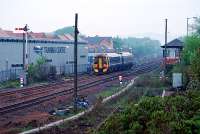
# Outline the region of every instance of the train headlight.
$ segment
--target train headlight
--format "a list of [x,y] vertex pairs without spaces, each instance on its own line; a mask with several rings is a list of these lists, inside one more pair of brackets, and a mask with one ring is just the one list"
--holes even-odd
[[106,68],[109,66],[107,64],[103,64],[103,67]]

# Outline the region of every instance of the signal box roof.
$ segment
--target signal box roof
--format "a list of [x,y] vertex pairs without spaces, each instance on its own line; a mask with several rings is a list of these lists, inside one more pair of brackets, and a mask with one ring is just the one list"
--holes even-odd
[[[166,48],[183,48],[184,44],[181,40],[177,39],[175,39],[166,44]],[[165,48],[165,45],[162,45],[164,46],[160,46],[163,48]]]

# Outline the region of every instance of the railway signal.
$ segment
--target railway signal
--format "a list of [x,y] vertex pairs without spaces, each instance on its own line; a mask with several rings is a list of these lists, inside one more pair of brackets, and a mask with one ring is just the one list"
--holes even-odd
[[[23,32],[23,69],[25,73],[24,72],[24,76],[25,74],[24,79],[26,79],[26,72],[28,69],[28,57],[29,59],[28,54],[28,31],[29,29],[27,24],[22,28],[15,28],[16,31],[20,31]],[[24,80],[24,84],[26,84],[26,80]]]
[[23,32],[23,68],[25,71],[27,66],[28,52],[27,45],[28,39],[28,34],[27,36],[28,32],[29,29],[27,24],[22,28],[15,28],[16,31]]
[[23,28],[15,28],[16,31],[22,31],[26,32],[31,29],[28,28],[28,27],[27,23]]

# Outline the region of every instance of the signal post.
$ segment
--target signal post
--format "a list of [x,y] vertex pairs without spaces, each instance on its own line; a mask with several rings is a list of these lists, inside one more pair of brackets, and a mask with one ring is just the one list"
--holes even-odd
[[26,85],[27,84],[27,80],[26,76],[27,78],[26,74],[27,76],[28,64],[28,57],[29,59],[28,54],[28,31],[29,29],[27,24],[22,28],[15,28],[16,31],[22,31],[23,33],[23,67],[24,73],[22,77],[21,75],[21,79],[23,76],[23,84]]

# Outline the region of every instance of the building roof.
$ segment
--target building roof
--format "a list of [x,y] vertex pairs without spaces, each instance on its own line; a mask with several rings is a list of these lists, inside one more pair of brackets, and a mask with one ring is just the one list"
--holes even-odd
[[9,37],[9,36],[5,31],[0,28],[0,37]]
[[42,33],[36,33],[30,32],[29,34],[31,38],[35,39],[39,38],[37,39],[47,38],[45,34],[45,33],[40,32]]
[[[30,39],[29,37],[28,42],[31,43],[46,43],[61,44],[74,44],[74,41],[63,40],[59,40],[58,39],[56,40],[39,39]],[[23,39],[21,38],[7,37],[0,37],[0,42],[23,42]],[[79,44],[86,44],[88,43],[84,42],[78,41]]]
[[97,45],[98,44],[103,40],[111,41],[112,39],[112,37],[103,37],[95,36],[93,37],[88,37],[84,38],[89,42],[87,43]]
[[[36,33],[32,32],[28,32],[28,38],[29,42],[39,42],[44,43],[42,42],[47,43],[47,42],[50,43],[68,43],[73,44],[74,42],[74,37],[71,35],[66,34],[62,36],[59,36],[55,34],[51,33],[46,33],[42,32]],[[0,28],[0,39],[1,43],[3,41],[16,41],[21,42],[23,38],[23,33],[16,33],[12,31],[4,30]],[[88,42],[84,40],[80,38],[79,37],[78,42],[82,44],[86,44]]]
[[[180,40],[179,39],[175,39],[166,44],[166,49],[167,48],[183,48],[184,43]],[[163,46],[160,47],[164,48],[165,46],[164,44]]]

